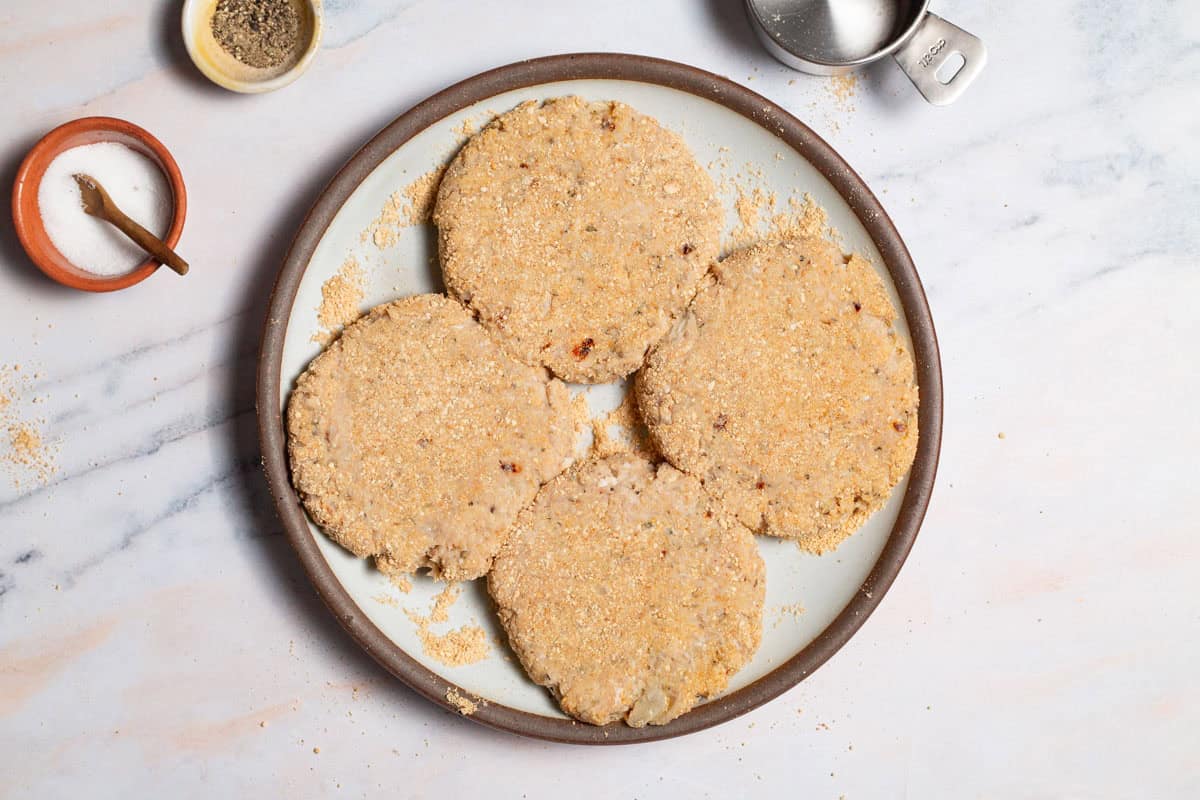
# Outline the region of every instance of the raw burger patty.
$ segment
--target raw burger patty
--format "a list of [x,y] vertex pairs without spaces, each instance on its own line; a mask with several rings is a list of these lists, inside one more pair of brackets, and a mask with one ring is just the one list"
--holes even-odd
[[360,557],[374,556],[382,570],[409,573],[425,566],[449,581],[483,576],[519,510],[531,500],[542,483],[562,472],[573,452],[576,429],[566,387],[540,370],[508,358],[458,303],[441,295],[422,295],[379,306],[351,325],[300,376],[287,408],[288,446],[294,483],[310,516],[336,541]]
[[510,642],[530,677],[553,692],[565,712],[588,723],[603,724],[623,719],[631,726],[665,723],[690,709],[701,698],[716,694],[751,657],[760,642],[765,585],[764,566],[750,532],[733,521],[722,522],[698,481],[665,464],[657,466],[632,454],[618,454],[579,465],[548,484],[518,522],[489,575],[489,587]]
[[698,478],[743,523],[756,532],[799,540],[804,548],[818,553],[833,549],[883,504],[913,461],[917,440],[918,393],[912,357],[894,326],[896,312],[876,271],[861,257],[844,258],[835,247],[821,240],[795,240],[738,251],[716,266],[681,321],[650,353],[635,385],[638,402],[654,441],[671,464]]
[[700,278],[718,253],[723,214],[713,184],[680,137],[625,104],[566,97],[540,104],[530,101],[499,117],[471,139],[447,168],[433,213],[446,285],[515,356],[529,364],[543,364],[564,380],[602,384],[638,369],[649,346],[662,336],[691,299]]

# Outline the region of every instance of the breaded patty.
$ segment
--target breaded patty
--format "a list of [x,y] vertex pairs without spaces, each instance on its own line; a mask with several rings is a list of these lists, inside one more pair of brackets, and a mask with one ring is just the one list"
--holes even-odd
[[724,690],[730,676],[749,660],[759,644],[765,588],[764,565],[752,536],[745,528],[717,513],[698,481],[665,464],[657,466],[628,452],[582,463],[548,484],[521,517],[497,558],[487,584],[511,644],[532,680],[552,690],[564,711],[585,722],[601,725],[622,719],[630,725],[663,724],[689,710],[700,699]]
[[348,328],[300,375],[287,407],[288,448],[294,484],[309,514],[331,538],[360,557],[373,556],[388,573],[411,572],[426,566],[449,581],[483,576],[519,510],[531,500],[542,483],[560,473],[570,461],[577,433],[566,386],[539,369],[520,363],[504,353],[460,304],[441,295],[421,295],[378,306]]
[[912,356],[894,325],[896,311],[877,272],[861,257],[844,258],[838,249],[823,240],[809,239],[762,245],[735,253],[716,266],[683,318],[649,354],[634,391],[656,446],[673,465],[699,478],[733,515],[754,531],[798,540],[804,548],[819,553],[836,547],[882,505],[913,462],[916,447],[918,395]]
[[539,103],[530,101],[500,116],[471,139],[450,164],[441,183],[434,213],[445,284],[514,355],[527,363],[545,365],[564,381],[603,383],[631,373],[640,366],[647,348],[661,337],[690,300],[703,273],[718,253],[723,213],[712,182],[679,136],[624,104],[566,97]]

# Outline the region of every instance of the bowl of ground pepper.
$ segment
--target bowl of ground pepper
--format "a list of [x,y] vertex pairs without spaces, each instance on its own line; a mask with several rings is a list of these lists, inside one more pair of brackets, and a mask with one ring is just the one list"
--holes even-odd
[[201,72],[213,82],[229,90],[245,93],[260,93],[282,88],[296,79],[307,69],[319,47],[322,31],[322,12],[320,0],[185,0],[182,13],[182,31],[185,44],[191,58]]

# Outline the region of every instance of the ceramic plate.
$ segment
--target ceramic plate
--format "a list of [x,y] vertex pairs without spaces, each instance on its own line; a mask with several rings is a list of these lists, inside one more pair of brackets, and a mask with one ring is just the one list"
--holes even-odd
[[[883,209],[861,180],[823,140],[772,102],[725,79],[687,66],[636,56],[585,53],[522,62],[481,74],[431,97],[396,120],[362,148],[331,182],[303,223],[280,274],[271,300],[260,363],[258,405],[265,469],[285,527],[318,591],[351,635],[387,669],[422,695],[445,706],[448,688],[486,701],[471,719],[516,733],[560,741],[606,743],[656,740],[691,732],[735,717],[789,689],[826,660],[860,627],[894,579],[916,536],[932,489],[941,436],[941,379],[936,341],[926,301],[908,252]],[[404,595],[365,563],[338,547],[308,521],[289,482],[282,412],[294,380],[320,349],[314,342],[322,285],[353,254],[367,270],[366,306],[409,294],[442,291],[432,227],[407,227],[394,245],[382,250],[362,235],[392,194],[453,156],[469,129],[523,101],[569,95],[626,102],[682,135],[719,184],[738,174],[782,198],[808,193],[825,209],[848,249],[868,256],[886,280],[904,316],[899,324],[915,355],[921,395],[919,447],[914,467],[883,509],[833,553],[818,557],[801,552],[793,542],[757,538],[768,570],[763,642],[753,661],[732,678],[728,690],[667,725],[633,729],[620,724],[599,728],[574,722],[561,713],[546,691],[529,680],[502,644],[482,579],[467,585],[440,632],[472,621],[488,630],[492,654],[479,664],[450,668],[425,655],[404,607],[425,615],[441,584],[418,576]],[[591,409],[604,412],[619,403],[622,387],[611,385],[585,389]],[[734,216],[728,180],[723,182],[730,227]]]

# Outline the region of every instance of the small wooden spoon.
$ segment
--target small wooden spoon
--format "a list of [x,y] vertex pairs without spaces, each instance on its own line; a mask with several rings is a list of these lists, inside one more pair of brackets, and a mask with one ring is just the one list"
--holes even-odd
[[108,221],[156,260],[168,266],[180,275],[185,275],[189,269],[189,265],[161,240],[121,211],[101,185],[91,177],[85,174],[74,174],[74,178],[80,187],[83,207],[85,213]]

